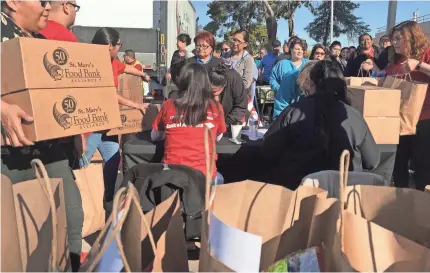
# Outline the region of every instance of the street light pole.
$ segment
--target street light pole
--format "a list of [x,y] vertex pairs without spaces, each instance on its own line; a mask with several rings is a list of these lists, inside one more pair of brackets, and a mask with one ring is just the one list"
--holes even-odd
[[333,41],[333,32],[334,16],[334,0],[331,0],[331,7],[330,24],[330,43],[334,42]]
[[386,33],[389,33],[390,29],[395,26],[396,22],[397,3],[397,0],[393,0],[389,1],[388,11],[387,22],[387,26]]

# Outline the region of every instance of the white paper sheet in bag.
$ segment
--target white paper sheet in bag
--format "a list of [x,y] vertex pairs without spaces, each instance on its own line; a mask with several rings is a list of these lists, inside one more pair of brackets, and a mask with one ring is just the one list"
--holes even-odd
[[218,259],[222,263],[236,272],[259,272],[260,261],[262,245],[262,237],[248,233],[233,227],[227,225],[221,221],[212,213],[210,213],[209,239],[210,251],[211,255]]

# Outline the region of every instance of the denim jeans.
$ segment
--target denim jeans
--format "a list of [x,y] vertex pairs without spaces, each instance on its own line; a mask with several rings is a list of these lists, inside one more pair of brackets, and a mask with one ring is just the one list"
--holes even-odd
[[217,185],[221,185],[224,184],[224,178],[221,173],[217,172],[217,174],[215,178],[211,183],[211,186]]
[[77,271],[80,264],[80,255],[82,247],[82,229],[84,217],[80,192],[75,182],[73,174],[70,168],[66,153],[69,152],[65,149],[67,144],[59,144],[57,141],[46,145],[42,142],[30,147],[26,147],[27,152],[22,152],[21,148],[12,148],[2,149],[1,162],[1,173],[9,178],[13,184],[35,179],[35,173],[30,164],[31,160],[36,158],[40,159],[45,166],[49,177],[54,178],[63,178],[64,199],[66,208],[67,233],[73,271]]
[[86,138],[86,149],[83,156],[79,160],[80,167],[85,167],[90,163],[93,156],[97,149],[98,149],[103,159],[104,163],[103,173],[104,177],[105,194],[104,194],[106,203],[112,201],[113,199],[120,160],[120,156],[118,138],[117,136],[106,136],[106,134],[98,133],[93,133]]

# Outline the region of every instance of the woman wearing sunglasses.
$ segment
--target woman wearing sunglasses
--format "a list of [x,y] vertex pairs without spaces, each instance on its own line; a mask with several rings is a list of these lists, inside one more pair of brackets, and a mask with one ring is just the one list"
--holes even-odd
[[[60,144],[60,140],[52,140],[33,143],[26,138],[21,127],[21,121],[32,122],[34,119],[22,110],[19,106],[8,104],[1,101],[1,119],[2,133],[6,147],[2,147],[1,160],[1,173],[9,178],[14,184],[35,179],[35,174],[30,164],[33,159],[39,159],[44,163],[49,177],[62,178],[63,182],[67,224],[67,234],[70,253],[72,270],[77,271],[80,265],[80,256],[82,245],[82,227],[84,218],[80,193],[75,182],[68,160],[69,156],[66,151],[66,145]],[[37,33],[45,28],[51,6],[49,1],[1,1],[1,37],[3,42],[16,37],[37,38],[46,38]]]

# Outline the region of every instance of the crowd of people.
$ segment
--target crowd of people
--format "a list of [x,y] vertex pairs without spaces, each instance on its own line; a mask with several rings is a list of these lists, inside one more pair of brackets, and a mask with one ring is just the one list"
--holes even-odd
[[[307,57],[307,41],[293,36],[284,45],[281,53],[281,43],[275,39],[267,48],[261,47],[256,58],[247,49],[251,38],[246,30],[236,30],[229,40],[222,42],[220,55],[216,54],[216,39],[212,33],[201,31],[194,38],[194,55],[185,48],[192,43],[190,36],[184,33],[177,36],[177,49],[174,53],[166,78],[170,81],[170,92],[153,124],[151,138],[155,141],[164,140],[165,150],[163,162],[167,164],[183,164],[206,174],[203,133],[206,126],[210,128],[214,137],[219,141],[232,125],[246,124],[246,119],[254,110],[248,106],[254,102],[256,85],[270,85],[275,94],[272,123],[265,135],[261,148],[261,154],[269,167],[265,171],[265,182],[278,184],[295,190],[306,175],[323,170],[337,170],[341,153],[345,149],[351,151],[351,171],[372,170],[378,166],[380,159],[379,150],[362,115],[349,105],[345,77],[355,77],[411,74],[411,79],[430,84],[430,42],[416,22],[406,21],[394,27],[387,36],[382,37],[379,46],[375,45],[370,34],[362,34],[359,38],[357,47],[342,47],[340,42],[334,40],[328,48],[320,44],[315,45]],[[9,177],[13,183],[18,183],[35,177],[30,165],[31,159],[40,158],[45,165],[50,177],[63,178],[66,207],[68,235],[73,271],[79,268],[82,243],[83,210],[79,192],[69,166],[78,158],[80,167],[89,164],[96,150],[100,151],[104,161],[105,201],[112,202],[120,160],[120,151],[118,136],[107,136],[105,132],[93,132],[71,138],[33,143],[26,138],[21,127],[21,121],[30,122],[34,119],[16,105],[11,105],[1,101],[2,135],[7,146],[2,147],[1,164],[1,173]],[[76,14],[80,8],[75,1],[2,1],[1,6],[2,42],[18,37],[80,42],[68,28],[73,25]],[[423,190],[426,184],[430,184],[430,96],[428,91],[415,135],[400,137],[394,171],[394,182],[396,187],[408,187],[410,161],[414,165],[416,189]],[[104,27],[97,31],[93,39],[93,44],[109,45],[113,73],[116,87],[120,73],[126,73],[150,80],[132,50],[126,50],[123,63],[116,58],[122,45],[118,32],[112,28]],[[118,103],[146,112],[148,104],[132,101],[118,94]],[[222,174],[214,168],[212,175],[213,183],[223,184]],[[210,154],[217,152],[211,149]]]

